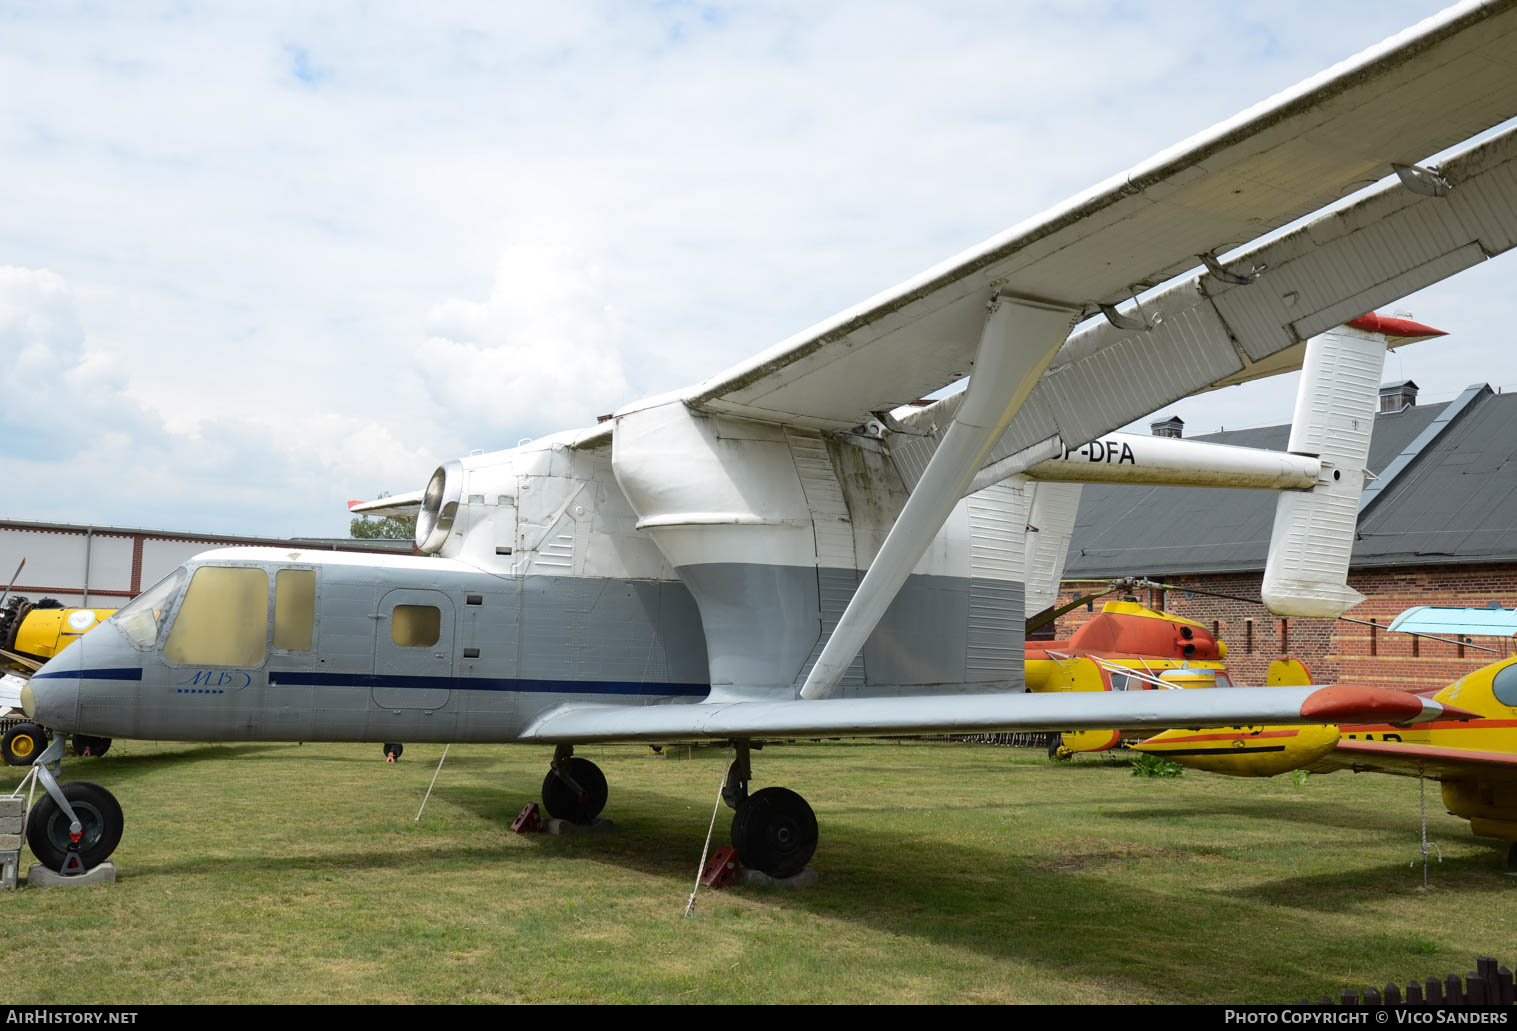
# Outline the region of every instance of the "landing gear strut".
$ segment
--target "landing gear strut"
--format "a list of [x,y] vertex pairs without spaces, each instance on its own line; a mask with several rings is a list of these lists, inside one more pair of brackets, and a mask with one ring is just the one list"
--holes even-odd
[[543,804],[550,816],[577,824],[587,825],[595,822],[607,802],[608,788],[604,775],[597,765],[586,759],[573,757],[573,745],[559,745],[542,788]]
[[815,852],[819,836],[814,812],[802,796],[783,787],[767,787],[750,795],[747,788],[751,773],[749,740],[738,740],[735,744],[737,754],[722,790],[722,799],[735,810],[731,827],[731,840],[744,867],[755,869],[777,878],[786,878],[802,872]]

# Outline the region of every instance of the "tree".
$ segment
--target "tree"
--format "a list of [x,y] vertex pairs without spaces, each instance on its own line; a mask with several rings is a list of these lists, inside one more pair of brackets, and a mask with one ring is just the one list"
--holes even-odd
[[350,537],[362,539],[410,539],[415,536],[416,516],[390,516],[375,518],[360,516],[352,519],[350,523]]

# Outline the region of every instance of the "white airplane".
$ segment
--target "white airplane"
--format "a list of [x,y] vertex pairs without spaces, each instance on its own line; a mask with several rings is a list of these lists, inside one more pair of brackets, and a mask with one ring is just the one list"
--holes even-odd
[[[1284,479],[1265,595],[1282,614],[1336,615],[1358,598],[1343,584],[1383,348],[1423,334],[1348,320],[1510,248],[1517,233],[1517,130],[1489,131],[1517,113],[1517,2],[1463,3],[701,384],[630,404],[600,425],[442,464],[423,491],[359,507],[376,513],[418,506],[417,558],[232,548],[200,554],[42,668],[23,691],[27,715],[60,732],[35,766],[46,791],[28,823],[28,841],[43,863],[100,863],[120,841],[122,810],[102,787],[56,781],[64,732],[159,739],[538,742],[557,746],[543,792],[550,815],[593,821],[608,797],[604,776],[572,747],[596,741],[732,740],[738,748],[726,791],[742,863],[782,877],[802,869],[817,847],[817,822],[805,799],[779,786],[750,793],[749,742],[775,737],[1311,722],[1408,722],[1463,714],[1414,695],[1348,686],[1046,695],[1024,694],[1022,620],[1056,586],[1071,491],[1048,481],[1082,444],[1189,394],[1307,366],[1290,450],[1228,473],[1209,459],[1184,459],[1225,484],[1258,476],[1261,461]],[[906,414],[903,406],[968,376],[965,391]]]

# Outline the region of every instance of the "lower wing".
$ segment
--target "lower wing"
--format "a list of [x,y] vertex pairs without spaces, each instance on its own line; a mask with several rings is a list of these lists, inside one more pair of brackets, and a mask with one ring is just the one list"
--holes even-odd
[[1018,730],[1070,730],[1119,726],[1126,728],[1214,727],[1266,723],[1403,723],[1470,718],[1474,715],[1404,692],[1347,685],[1162,691],[960,694],[950,695],[652,705],[646,707],[565,705],[547,712],[523,731],[520,740],[562,743],[651,740],[813,736],[878,736]]

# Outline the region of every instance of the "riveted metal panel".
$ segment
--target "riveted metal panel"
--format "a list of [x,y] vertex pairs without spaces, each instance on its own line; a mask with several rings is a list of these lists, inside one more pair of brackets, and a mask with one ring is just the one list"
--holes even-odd
[[1056,599],[1078,511],[1082,487],[1079,483],[1029,482],[1028,487],[1032,493],[1028,508],[1028,528],[1024,550],[1027,559],[1025,608],[1026,615],[1032,615],[1052,605]]
[[971,495],[967,499],[970,541],[970,584],[965,667],[967,681],[1005,680],[1019,671],[1024,660],[1023,649],[1023,547],[1027,513],[1027,496],[1020,483],[1001,483]]
[[[855,566],[854,538],[845,499],[830,457],[825,439],[818,432],[794,427],[785,427],[786,435],[812,518],[816,541],[818,597],[821,617],[821,634],[797,677],[796,688],[804,683],[857,588],[859,573]],[[848,668],[842,682],[845,686],[861,687],[866,676],[862,651]]]

